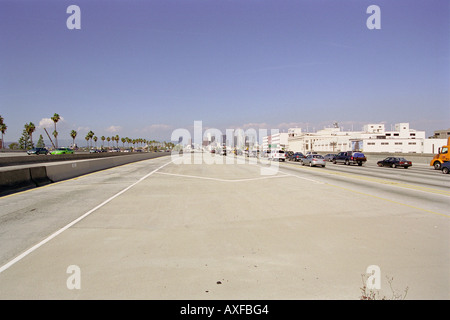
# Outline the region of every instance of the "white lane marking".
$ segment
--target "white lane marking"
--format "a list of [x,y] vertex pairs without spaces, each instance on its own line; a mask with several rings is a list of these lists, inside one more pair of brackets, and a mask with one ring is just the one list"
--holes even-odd
[[145,179],[152,175],[164,167],[173,162],[173,160],[168,162],[149,173],[144,176],[137,181],[122,190],[103,202],[87,212],[78,218],[68,224],[52,234],[40,242],[30,248],[1,267],[0,268],[0,273],[1,273],[25,257],[37,249],[57,236],[89,215],[122,194]]
[[325,183],[320,181],[308,178],[303,177],[293,174],[286,173],[282,171],[279,171],[289,176],[304,180],[310,181],[315,183],[318,184],[325,184]]
[[275,176],[269,176],[256,178],[238,179],[224,179],[208,177],[197,176],[189,175],[177,174],[161,172],[157,172],[157,174],[167,175],[181,177],[193,178],[200,179],[217,181],[224,182],[236,182],[253,181],[265,179],[274,178],[286,177],[291,176],[287,174]]

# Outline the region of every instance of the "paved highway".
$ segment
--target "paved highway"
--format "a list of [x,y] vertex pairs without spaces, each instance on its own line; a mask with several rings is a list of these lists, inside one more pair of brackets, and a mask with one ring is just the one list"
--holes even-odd
[[405,169],[379,168],[370,163],[362,167],[327,164],[326,168],[303,167],[296,163],[269,164],[272,175],[261,175],[268,165],[251,163],[211,164],[187,164],[169,156],[125,165],[0,198],[0,299],[360,299],[363,276],[369,266],[376,265],[380,271],[380,295],[390,298],[393,293],[386,277],[392,278],[392,289],[401,294],[408,287],[406,299],[448,299],[450,290],[449,209],[450,202],[449,177],[424,165]]

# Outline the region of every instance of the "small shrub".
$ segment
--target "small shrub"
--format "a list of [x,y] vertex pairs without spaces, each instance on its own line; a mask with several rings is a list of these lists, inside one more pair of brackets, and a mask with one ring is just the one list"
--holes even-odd
[[361,289],[361,293],[360,300],[403,300],[407,297],[406,296],[409,289],[410,288],[406,287],[402,294],[395,290],[392,285],[393,279],[393,277],[386,277],[389,284],[390,289],[393,295],[389,298],[384,295],[380,295],[380,290],[367,288],[367,274],[363,274],[362,277],[363,286],[359,289]]

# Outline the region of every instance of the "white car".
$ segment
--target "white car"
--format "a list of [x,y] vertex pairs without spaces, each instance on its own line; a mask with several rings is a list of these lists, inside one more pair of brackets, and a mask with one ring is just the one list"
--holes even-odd
[[275,161],[285,161],[286,159],[286,155],[284,151],[282,150],[274,150],[276,151],[272,151],[269,156],[269,159]]

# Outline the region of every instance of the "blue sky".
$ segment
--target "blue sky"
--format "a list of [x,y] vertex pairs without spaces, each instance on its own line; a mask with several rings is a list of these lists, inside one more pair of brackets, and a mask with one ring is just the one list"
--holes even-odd
[[[346,129],[360,130],[365,123],[385,123],[387,129],[398,122],[409,122],[414,130],[425,130],[429,136],[436,130],[450,128],[450,2],[446,0],[393,1],[335,0],[110,0],[70,1],[56,0],[0,0],[0,113],[8,127],[5,141],[18,141],[25,123],[32,122],[39,127],[34,135],[45,134],[42,128],[54,129],[47,121],[56,112],[64,118],[58,125],[59,139],[69,138],[69,131],[74,129],[78,131],[77,141],[83,142],[87,131],[92,130],[98,135],[153,139],[169,141],[173,130],[179,128],[192,129],[195,120],[202,120],[204,128],[217,128],[225,133],[226,128],[260,128],[285,130],[290,127],[318,130],[337,121]],[[74,4],[81,8],[81,30],[70,30],[66,27],[67,7]],[[370,16],[365,9],[373,3],[381,8],[381,30],[369,30],[365,23]]]

